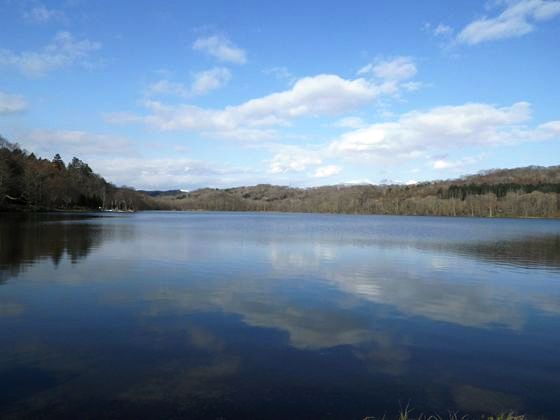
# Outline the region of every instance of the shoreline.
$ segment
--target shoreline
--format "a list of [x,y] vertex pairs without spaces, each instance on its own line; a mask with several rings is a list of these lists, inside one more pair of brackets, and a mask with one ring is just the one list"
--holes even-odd
[[179,209],[113,210],[87,209],[46,209],[20,208],[16,209],[12,208],[0,208],[0,214],[5,214],[9,213],[16,214],[28,214],[67,213],[84,214],[88,213],[103,214],[107,213],[112,214],[129,214],[149,212],[188,213],[247,213],[270,214],[302,214],[309,215],[316,214],[320,215],[363,216],[380,216],[403,217],[422,217],[470,219],[492,219],[503,220],[507,219],[518,220],[560,220],[560,215],[552,217],[522,216],[493,216],[445,215],[407,214],[373,213],[320,212],[308,211],[286,211],[264,210],[217,210],[199,209],[193,210],[187,209],[183,210]]

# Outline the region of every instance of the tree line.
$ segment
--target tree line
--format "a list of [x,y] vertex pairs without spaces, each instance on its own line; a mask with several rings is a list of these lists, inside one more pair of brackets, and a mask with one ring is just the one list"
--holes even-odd
[[519,184],[510,182],[511,183],[486,184],[488,183],[478,184],[471,183],[462,185],[450,185],[446,191],[440,189],[438,192],[438,198],[458,198],[464,201],[468,196],[475,195],[482,195],[492,193],[498,198],[501,199],[505,197],[510,193],[519,193],[526,194],[536,191],[544,193],[560,193],[560,183]]
[[330,213],[365,214],[497,217],[560,217],[560,179],[556,182],[534,182],[533,178],[534,172],[551,171],[550,180],[556,180],[556,176],[560,174],[560,167],[545,168],[519,169],[518,173],[530,174],[530,177],[508,178],[508,182],[488,183],[488,174],[481,175],[483,182],[476,183],[476,176],[457,180],[428,182],[410,186],[396,185],[345,185],[310,188],[293,188],[269,185],[223,189],[202,189],[186,193],[155,196],[157,201],[168,208],[180,210],[239,211],[319,212]]
[[103,209],[128,210],[156,208],[156,204],[148,197],[129,188],[119,188],[108,182],[92,170],[88,164],[75,157],[67,165],[57,153],[51,160],[37,157],[33,153],[29,153],[16,144],[9,142],[0,136],[0,209],[9,210],[16,210],[27,209],[31,210],[76,209]]

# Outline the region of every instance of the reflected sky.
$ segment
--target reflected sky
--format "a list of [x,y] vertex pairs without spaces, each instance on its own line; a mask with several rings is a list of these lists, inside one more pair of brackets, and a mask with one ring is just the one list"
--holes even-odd
[[398,411],[400,401],[410,401],[418,410],[445,413],[448,409],[487,413],[511,409],[551,418],[560,408],[555,389],[560,389],[560,259],[560,225],[558,221],[231,213],[145,213],[103,216],[0,217],[0,377],[0,417],[73,417],[79,413],[89,416],[152,417],[295,417],[360,418]]

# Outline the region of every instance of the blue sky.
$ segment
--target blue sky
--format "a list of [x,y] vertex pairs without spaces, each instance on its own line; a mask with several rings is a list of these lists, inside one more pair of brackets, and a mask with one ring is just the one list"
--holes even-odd
[[77,155],[113,183],[151,189],[222,187],[263,183],[303,186],[349,183],[411,182],[451,178],[489,168],[560,164],[560,0],[421,1],[296,1],[269,2],[255,1],[52,1],[0,0],[0,134],[45,158],[60,153],[66,161]]

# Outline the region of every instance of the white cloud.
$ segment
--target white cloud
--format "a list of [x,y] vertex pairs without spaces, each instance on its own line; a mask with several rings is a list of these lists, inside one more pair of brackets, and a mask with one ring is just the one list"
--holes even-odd
[[421,82],[409,81],[411,82],[402,83],[401,86],[404,90],[411,92],[419,90],[420,88],[424,86],[425,85]]
[[27,104],[25,100],[22,96],[10,94],[0,91],[0,115],[15,113],[23,111],[27,108]]
[[217,187],[230,186],[245,182],[252,177],[246,169],[225,166],[221,166],[186,158],[130,158],[126,158],[93,160],[93,169],[99,172],[108,180],[118,185],[130,185],[140,189],[164,189],[175,188],[194,189],[204,187]]
[[4,49],[0,51],[0,66],[9,67],[13,67],[30,77],[38,77],[42,76],[50,71],[77,64],[82,65],[88,65],[87,59],[90,53],[101,48],[100,44],[86,39],[80,40],[75,39],[69,32],[58,32],[51,42],[39,51],[27,51],[19,53]]
[[280,80],[285,80],[289,82],[290,84],[297,80],[291,72],[285,67],[281,66],[282,67],[276,67],[268,68],[264,70],[263,71],[264,74],[271,75]]
[[117,112],[107,113],[103,114],[103,118],[105,122],[112,124],[119,124],[138,123],[143,121],[142,117],[130,112],[125,111],[123,112]]
[[275,154],[270,162],[270,166],[269,173],[274,174],[280,174],[292,172],[300,172],[305,171],[308,167],[313,166],[320,165],[322,161],[317,152],[309,149],[295,146],[284,146]]
[[534,0],[517,0],[504,3],[507,5],[504,11],[496,17],[491,18],[483,17],[470,23],[459,33],[457,38],[459,42],[472,45],[484,42],[522,36],[533,31],[537,22],[548,20],[560,15],[560,1]]
[[137,152],[132,142],[128,139],[116,136],[92,133],[74,130],[34,130],[29,132],[18,135],[18,139],[25,148],[41,156],[46,157],[52,156],[56,153],[60,153],[65,159],[69,159],[75,156],[85,159],[89,159],[96,156],[108,156],[122,154],[129,156],[134,156]]
[[367,178],[362,178],[364,179],[354,179],[343,182],[343,184],[348,185],[373,185],[376,183],[375,182]]
[[439,23],[433,30],[433,34],[436,36],[445,36],[450,35],[453,31],[453,29],[449,26],[442,23]]
[[289,123],[291,120],[303,117],[330,116],[344,113],[373,101],[381,95],[394,93],[394,84],[377,84],[362,78],[352,80],[344,79],[336,75],[323,74],[299,79],[290,89],[247,101],[239,105],[216,109],[204,108],[192,105],[170,106],[157,101],[146,101],[145,105],[149,112],[147,116],[134,116],[126,113],[122,119],[122,114],[109,116],[110,122],[124,122],[141,121],[162,130],[191,130],[214,135],[235,138],[241,138],[247,135],[255,139],[260,137],[270,139],[274,134],[269,128]]
[[335,127],[356,129],[364,127],[366,124],[361,118],[357,117],[345,117],[335,122],[334,125]]
[[357,107],[370,101],[383,92],[379,87],[363,79],[348,80],[335,75],[322,74],[312,77],[306,77],[298,80],[291,89],[248,101],[233,109],[243,115],[257,117],[254,121],[257,125],[274,123],[279,120],[286,120],[304,116],[335,115]]
[[476,156],[470,156],[455,160],[450,160],[445,157],[435,159],[430,163],[433,169],[441,170],[445,170],[452,169],[456,171],[465,169],[465,167],[478,163],[481,159],[485,157],[485,154],[480,154]]
[[24,12],[23,16],[26,21],[34,23],[46,23],[50,21],[57,21],[64,20],[65,16],[62,11],[53,9],[49,9],[41,4],[37,4],[36,6]]
[[417,69],[413,59],[409,57],[397,57],[390,60],[383,60],[376,63],[375,64],[371,63],[358,70],[358,75],[364,75],[371,74],[378,78],[390,81],[400,81],[409,79],[416,75]]
[[452,167],[456,165],[452,162],[448,161],[444,159],[437,159],[439,160],[435,160],[432,164],[432,167],[435,169],[447,169]]
[[442,23],[440,23],[436,26],[434,26],[430,23],[425,23],[422,28],[422,30],[436,37],[442,37],[444,38],[449,36],[453,33],[454,29],[450,26]]
[[216,35],[203,38],[198,38],[193,44],[193,49],[197,51],[201,51],[214,57],[223,62],[230,62],[236,64],[245,64],[247,60],[246,56],[246,52],[242,49],[234,45],[230,40],[223,36]]
[[256,142],[268,140],[269,141],[278,139],[278,133],[272,129],[255,128],[237,127],[239,128],[216,130],[211,130],[202,132],[202,135],[207,137],[232,140],[246,142]]
[[552,121],[539,125],[537,129],[537,137],[548,139],[549,138],[560,137],[560,121]]
[[363,77],[367,77],[376,82],[381,86],[386,94],[395,97],[399,97],[401,91],[417,91],[423,84],[412,79],[417,73],[417,69],[414,58],[401,56],[386,60],[378,60],[363,67],[358,70],[357,74]]
[[190,89],[182,83],[173,82],[166,79],[162,79],[150,85],[147,92],[150,95],[174,95],[184,97],[190,97],[191,93]]
[[332,176],[337,174],[341,172],[342,168],[336,165],[325,165],[327,166],[322,166],[317,168],[313,175],[313,177],[318,178],[324,178]]
[[189,87],[181,83],[174,82],[164,79],[158,81],[150,85],[147,90],[147,94],[152,96],[161,95],[173,95],[186,98],[199,95],[203,95],[212,90],[220,88],[227,84],[231,78],[231,72],[227,69],[220,66],[194,74],[192,85]]
[[201,95],[206,93],[209,91],[214,90],[223,86],[229,82],[231,78],[231,72],[226,68],[219,67],[198,73],[195,75],[195,79],[192,85],[192,91],[194,94]]
[[264,183],[270,183],[284,185],[294,182],[301,185],[306,184],[313,177],[313,173],[309,174],[305,171],[322,163],[320,159],[312,156],[312,152],[307,149],[289,146],[283,146],[283,157],[275,156],[273,160],[263,162],[269,165],[268,171],[252,166],[251,168],[220,163],[202,161],[180,157],[163,158],[125,157],[116,159],[95,157],[87,160],[95,171],[101,174],[108,180],[118,185],[129,185],[139,189],[174,189],[178,188],[190,190],[207,187],[225,188]]
[[[530,105],[525,102],[518,102],[509,107],[496,107],[492,105],[477,103],[469,103],[457,106],[444,106],[425,111],[417,111],[406,113],[394,122],[379,123],[346,133],[329,145],[329,152],[334,155],[352,157],[362,159],[397,160],[425,157],[430,152],[469,147],[519,143],[517,142],[544,140],[560,136],[560,121],[554,121],[531,128],[526,125],[531,115]],[[447,165],[443,160],[435,165],[440,169]]]

